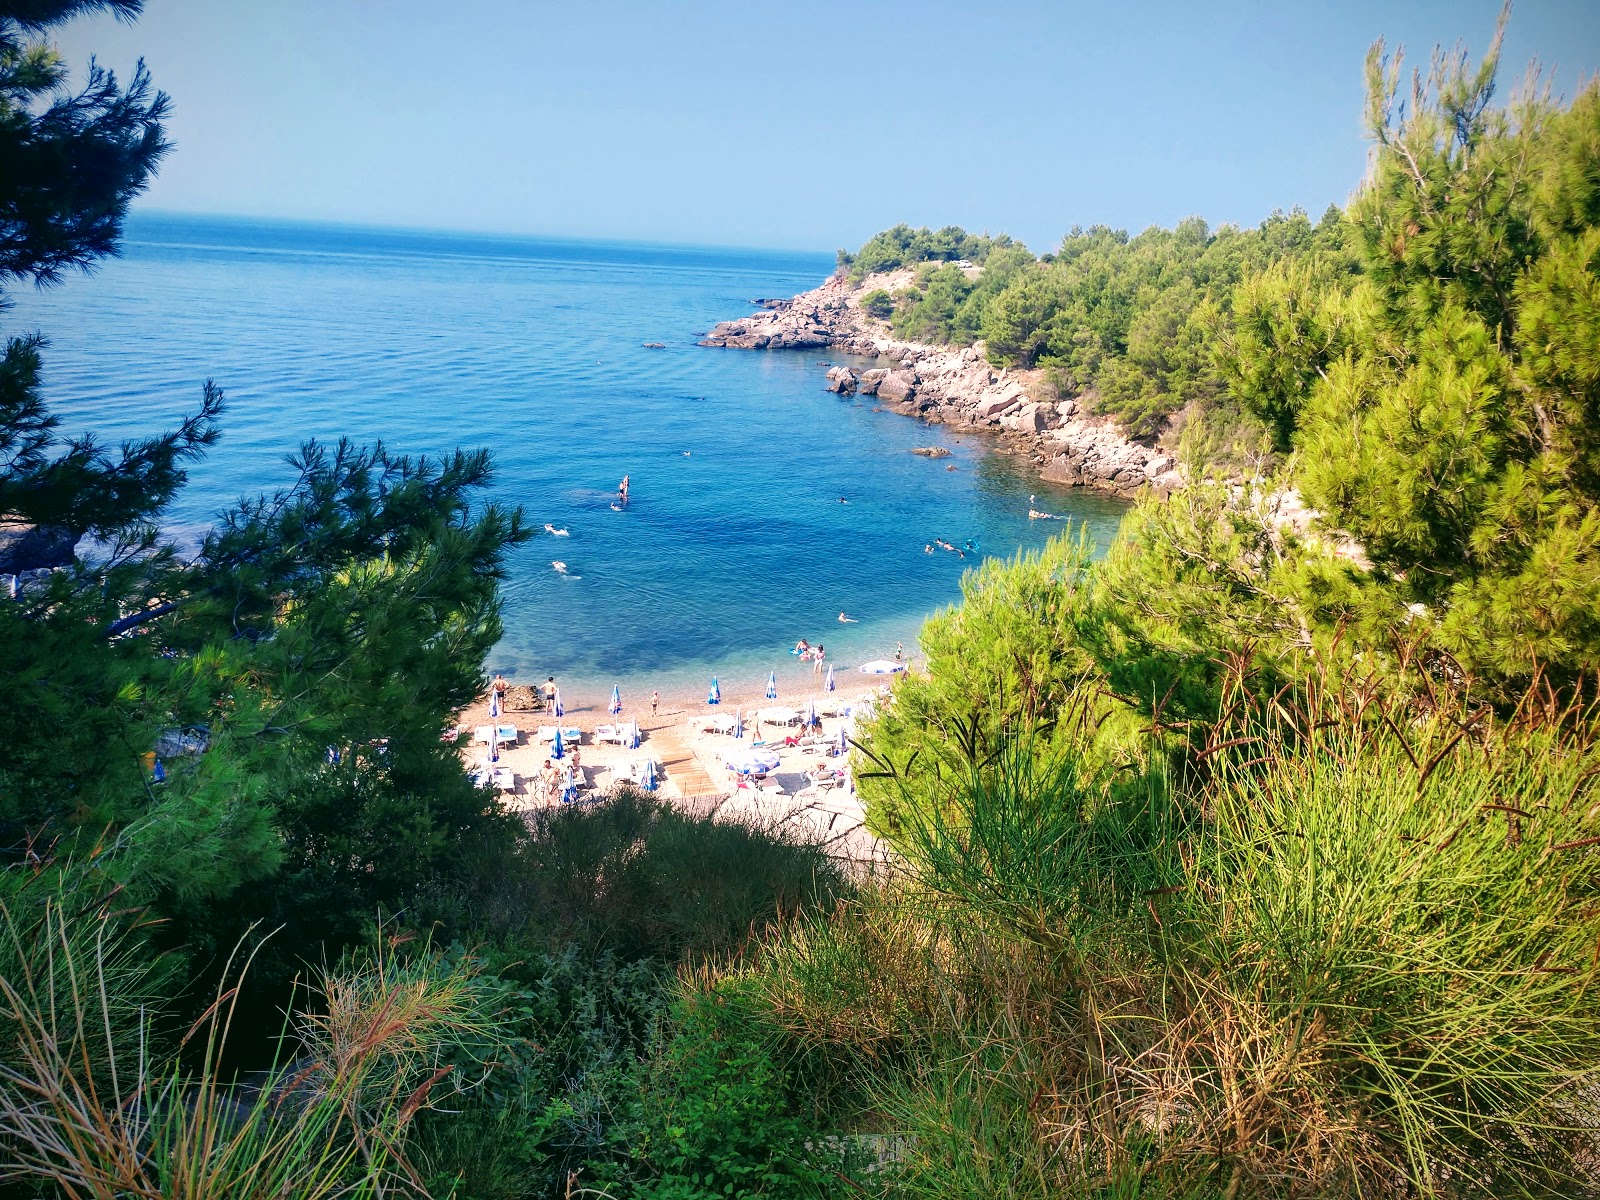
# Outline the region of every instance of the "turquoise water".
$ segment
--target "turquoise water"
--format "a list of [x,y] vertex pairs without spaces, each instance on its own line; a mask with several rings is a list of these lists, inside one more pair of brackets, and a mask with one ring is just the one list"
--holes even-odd
[[[714,672],[730,693],[757,691],[775,669],[785,693],[812,684],[811,671],[786,652],[799,636],[824,643],[841,670],[913,642],[923,616],[958,597],[960,576],[979,556],[923,551],[935,536],[1005,556],[1061,530],[1059,523],[1028,521],[1028,503],[1084,521],[1104,546],[1123,511],[1118,503],[1044,485],[983,443],[825,392],[825,354],[696,348],[696,333],[748,311],[751,297],[786,296],[818,284],[832,267],[832,255],[467,236],[144,215],[130,221],[124,256],[48,292],[21,294],[4,327],[47,333],[46,389],[68,425],[122,438],[170,425],[211,376],[228,392],[223,438],[168,516],[175,532],[202,526],[233,497],[288,481],[283,456],[305,438],[378,440],[408,453],[487,445],[497,458],[497,498],[524,505],[535,523],[569,529],[570,537],[539,536],[515,555],[504,594],[506,635],[487,665],[524,681],[556,674],[571,702],[591,705],[619,683],[629,698],[657,686],[666,696],[700,694]],[[620,513],[610,506],[622,475],[631,476],[631,503]],[[932,461],[906,451],[927,444],[949,446],[953,457]]]

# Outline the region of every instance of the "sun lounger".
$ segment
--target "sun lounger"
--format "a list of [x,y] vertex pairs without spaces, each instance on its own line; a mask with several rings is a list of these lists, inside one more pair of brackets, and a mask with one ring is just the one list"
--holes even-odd
[[518,779],[511,767],[494,767],[490,773],[493,786],[502,791],[516,792],[518,784]]
[[481,743],[488,744],[496,734],[501,745],[513,745],[518,741],[519,731],[514,725],[502,724],[497,726],[489,725],[478,726],[475,730],[475,741]]
[[[581,741],[581,728],[575,727],[562,727],[561,732],[564,742],[577,743]],[[556,726],[540,726],[536,733],[537,740],[544,742],[554,742]]]

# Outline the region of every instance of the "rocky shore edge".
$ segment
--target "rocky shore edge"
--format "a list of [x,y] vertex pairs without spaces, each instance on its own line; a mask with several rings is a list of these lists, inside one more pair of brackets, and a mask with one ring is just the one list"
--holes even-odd
[[905,270],[869,276],[856,286],[837,273],[819,287],[786,300],[760,299],[761,312],[717,324],[698,342],[699,346],[753,349],[828,349],[883,361],[887,365],[865,370],[839,365],[828,370],[828,389],[845,396],[860,394],[876,398],[884,408],[934,424],[998,436],[1003,450],[1030,457],[1044,481],[1131,497],[1150,487],[1165,495],[1182,484],[1174,458],[1165,448],[1128,440],[1111,419],[1090,414],[1079,399],[1040,399],[1054,393],[1037,372],[991,367],[980,347],[946,347],[900,341],[859,307],[859,297],[875,289],[896,290],[911,282],[912,272]]

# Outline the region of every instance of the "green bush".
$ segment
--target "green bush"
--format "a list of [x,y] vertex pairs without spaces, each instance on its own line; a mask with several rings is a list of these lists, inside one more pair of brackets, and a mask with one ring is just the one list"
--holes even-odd
[[895,305],[893,298],[887,290],[879,288],[865,293],[860,299],[861,310],[870,316],[885,321],[894,313]]

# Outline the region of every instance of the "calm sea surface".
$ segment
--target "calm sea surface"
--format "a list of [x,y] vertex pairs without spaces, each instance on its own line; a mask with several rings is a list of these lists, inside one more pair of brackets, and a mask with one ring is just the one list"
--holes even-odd
[[[800,636],[824,643],[841,670],[914,642],[922,618],[958,597],[960,576],[980,556],[923,551],[935,536],[1001,557],[1041,543],[1062,525],[1027,519],[1030,493],[1039,507],[1083,521],[1104,547],[1123,511],[1118,503],[1043,485],[984,444],[824,391],[825,353],[698,349],[696,334],[748,311],[751,297],[785,296],[817,285],[832,267],[832,255],[454,235],[146,215],[131,219],[123,257],[46,293],[20,292],[3,329],[45,332],[47,393],[69,426],[120,438],[168,427],[213,377],[229,396],[223,438],[168,515],[174,529],[201,527],[233,498],[287,481],[284,456],[305,438],[383,440],[394,450],[431,453],[485,445],[497,458],[496,496],[571,534],[539,537],[515,554],[504,596],[505,635],[488,667],[528,681],[555,673],[571,703],[594,704],[619,683],[629,701],[657,686],[668,696],[700,695],[714,672],[730,691],[755,691],[774,669],[787,695],[813,680],[787,649]],[[631,475],[632,502],[622,513],[610,506],[622,475]],[[953,457],[934,461],[906,452],[930,443],[950,447]]]

